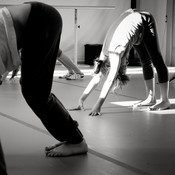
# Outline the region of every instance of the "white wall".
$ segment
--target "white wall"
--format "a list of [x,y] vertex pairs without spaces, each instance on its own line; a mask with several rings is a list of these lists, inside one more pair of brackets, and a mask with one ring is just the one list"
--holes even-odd
[[[84,44],[93,44],[102,43],[106,32],[109,26],[112,22],[114,18],[118,17],[122,12],[130,7],[130,0],[37,0],[39,1],[53,5],[58,5],[91,6],[116,6],[116,10],[78,10],[78,24],[80,25],[80,29],[78,29],[78,61],[84,61]],[[166,13],[166,6],[167,0],[137,0],[141,10],[145,10],[151,12],[155,18],[157,23],[157,27],[159,38],[160,47],[162,51],[163,56],[165,57],[166,33],[166,25],[165,21]],[[74,10],[66,9],[58,9],[62,15],[63,21],[63,30],[61,42],[61,48],[69,57],[73,58],[74,54]],[[0,0],[0,4],[5,3],[11,3],[15,4],[22,3],[26,1],[34,1],[32,0]]]
[[[78,24],[80,25],[80,29],[78,29],[78,61],[84,61],[84,45],[87,44],[102,44],[107,30],[110,25],[114,19],[118,17],[123,11],[129,8],[130,8],[130,0],[38,0],[41,2],[47,3],[53,5],[57,5],[90,6],[116,6],[116,10],[78,10]],[[73,58],[74,54],[74,10],[66,9],[58,9],[62,16],[63,20],[63,29],[61,41],[61,49],[71,58]],[[0,4],[6,3],[10,3],[17,4],[22,3],[26,1],[33,1],[31,0],[0,0]]]

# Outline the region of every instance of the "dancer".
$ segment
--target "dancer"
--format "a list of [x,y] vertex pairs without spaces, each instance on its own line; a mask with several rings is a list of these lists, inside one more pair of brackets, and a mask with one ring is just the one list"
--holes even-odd
[[[129,9],[122,14],[120,16],[111,26],[108,31],[106,37],[104,41],[102,50],[100,56],[98,61],[97,59],[96,75],[92,79],[83,93],[79,99],[78,107],[70,110],[77,110],[84,109],[83,103],[92,91],[99,83],[102,78],[107,75],[107,78],[104,84],[99,97],[97,101],[89,114],[93,116],[100,115],[101,108],[110,90],[114,88],[118,88],[125,84],[129,79],[126,75],[126,70],[128,59],[129,52],[132,47],[138,52],[142,66],[147,95],[145,99],[134,106],[140,106],[145,105],[151,106],[149,110],[163,110],[169,108],[170,104],[168,97],[169,90],[168,71],[167,67],[164,62],[159,48],[155,21],[153,17],[150,13],[146,12],[139,12],[133,9]],[[154,80],[154,75],[153,64],[156,69],[158,76],[159,85],[160,87],[161,99],[160,103],[156,103]]]
[[[38,2],[29,2],[21,5],[5,7],[0,10],[0,33],[1,31],[0,40],[0,76],[7,71],[13,71],[21,65],[21,78],[20,80],[22,93],[26,101],[31,108],[54,138],[61,142],[50,149],[50,147],[46,149],[46,156],[69,156],[79,154],[85,154],[88,150],[87,145],[82,134],[78,128],[78,123],[72,119],[70,115],[63,105],[51,91],[54,70],[59,48],[60,40],[62,29],[62,19],[58,11],[51,6]],[[18,51],[21,50],[21,56],[20,58]]]
[[0,143],[0,171],[1,175],[7,175],[6,165],[3,151],[1,144],[1,141]]

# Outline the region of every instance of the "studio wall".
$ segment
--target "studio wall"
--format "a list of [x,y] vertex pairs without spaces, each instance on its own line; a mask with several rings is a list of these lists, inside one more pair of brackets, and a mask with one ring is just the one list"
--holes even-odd
[[[83,62],[84,60],[84,45],[87,44],[102,44],[107,30],[108,28],[115,18],[119,16],[122,12],[130,7],[130,0],[43,0],[37,1],[42,2],[53,5],[79,6],[116,6],[116,10],[96,10],[92,9],[88,10],[78,10],[78,24],[80,27],[78,30],[78,62]],[[62,16],[63,20],[63,29],[60,48],[71,58],[72,60],[74,56],[74,10],[72,9],[58,9]],[[0,4],[19,4],[28,1],[33,1],[31,0],[0,0]]]
[[[84,62],[84,44],[102,44],[107,30],[110,25],[113,21],[116,18],[126,9],[130,8],[131,2],[130,0],[38,0],[38,1],[46,3],[53,5],[78,6],[116,6],[115,10],[93,10],[95,9],[87,10],[78,10],[78,24],[80,27],[78,30],[78,62]],[[140,10],[145,10],[151,12],[156,19],[160,46],[164,57],[165,56],[166,42],[166,6],[167,0],[137,0]],[[63,20],[63,29],[60,48],[73,60],[74,54],[74,9],[58,9],[62,16]],[[31,0],[0,0],[0,4],[6,3],[18,4],[22,3],[26,1],[33,1]]]

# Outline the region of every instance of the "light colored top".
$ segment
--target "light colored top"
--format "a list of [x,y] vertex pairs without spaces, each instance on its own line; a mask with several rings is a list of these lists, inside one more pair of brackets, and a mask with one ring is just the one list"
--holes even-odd
[[17,48],[17,40],[13,22],[11,15],[9,11],[5,6],[4,8],[0,9],[0,75],[1,75],[7,71],[11,71],[17,68],[18,68],[21,63],[21,59]]
[[131,47],[140,43],[142,39],[143,35],[143,24],[142,17],[140,13],[133,10],[134,9],[129,9],[120,15],[120,17],[116,19],[109,29],[105,38],[103,46],[102,51],[105,56],[108,56],[109,52],[114,52],[118,54],[120,54],[121,49],[122,50],[126,50],[128,52],[129,52]]

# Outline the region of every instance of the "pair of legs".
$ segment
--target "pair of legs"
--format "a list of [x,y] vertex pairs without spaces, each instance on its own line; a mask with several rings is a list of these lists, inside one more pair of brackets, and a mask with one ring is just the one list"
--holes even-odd
[[59,54],[58,53],[58,57],[57,60],[61,63],[68,69],[68,73],[65,75],[58,77],[60,78],[64,78],[68,80],[76,79],[80,79],[84,77],[84,75],[81,71],[72,61],[69,57],[62,52]]
[[1,144],[1,141],[0,143],[0,171],[1,175],[7,175],[6,165],[3,151]]
[[[150,14],[143,14],[144,32],[144,36],[142,41],[140,45],[135,45],[134,47],[138,53],[140,58],[143,70],[144,80],[146,87],[147,96],[145,100],[142,101],[135,105],[154,105],[149,109],[152,110],[161,110],[166,109],[170,107],[170,103],[168,98],[169,88],[169,79],[168,77],[169,75],[167,67],[165,64],[159,48],[157,33],[154,19],[153,18]],[[156,103],[155,90],[155,84],[154,73],[153,64],[156,69],[157,72],[160,89],[161,99],[160,103]]]
[[62,20],[60,15],[57,10],[50,6],[40,3],[31,3],[31,12],[30,12],[23,36],[22,50],[21,57],[22,62],[21,69],[21,87],[23,95],[26,101],[31,108],[40,119],[49,132],[61,143],[54,146],[49,149],[46,149],[46,156],[69,156],[75,154],[81,154],[87,152],[87,146],[85,142],[82,134],[78,128],[77,122],[73,120],[68,112],[54,94],[51,93],[52,83],[54,70],[59,48],[61,34],[62,28]]

